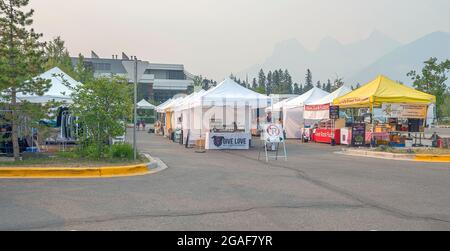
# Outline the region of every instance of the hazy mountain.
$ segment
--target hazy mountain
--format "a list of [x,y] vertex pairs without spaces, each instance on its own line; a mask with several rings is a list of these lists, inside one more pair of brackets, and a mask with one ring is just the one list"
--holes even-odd
[[413,69],[419,71],[423,66],[423,62],[432,57],[436,57],[441,60],[444,59],[450,59],[450,33],[442,32],[434,32],[423,37],[413,42],[398,48],[377,60],[357,73],[348,78],[348,83],[365,83],[373,79],[379,74],[383,74],[393,79],[410,85],[412,80],[405,75]]
[[333,38],[329,37],[324,38],[320,43],[319,47],[314,51],[309,51],[304,48],[302,44],[295,39],[284,41],[276,45],[271,56],[266,59],[263,63],[251,67],[237,74],[239,77],[244,78],[247,74],[251,77],[256,77],[259,69],[263,68],[266,71],[280,68],[289,70],[294,80],[300,83],[304,82],[304,76],[307,68],[312,70],[314,83],[318,80],[324,81],[329,78],[334,78],[337,74],[340,76],[351,76],[384,55],[390,52],[401,45],[378,31],[374,31],[368,38],[358,42],[350,44],[342,44]]

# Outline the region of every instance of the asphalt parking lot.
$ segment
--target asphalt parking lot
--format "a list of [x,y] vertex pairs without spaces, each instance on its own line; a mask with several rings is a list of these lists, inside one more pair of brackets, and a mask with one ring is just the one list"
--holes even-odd
[[159,173],[145,176],[107,179],[72,180],[0,180],[0,230],[364,230],[450,230],[450,165],[446,163],[420,163],[356,157],[334,154],[340,148],[317,144],[304,144],[294,141],[288,143],[289,161],[280,160],[267,163],[258,160],[258,148],[247,151],[211,151],[202,154],[173,143],[162,137],[139,132],[138,139],[140,149],[162,159],[169,168]]

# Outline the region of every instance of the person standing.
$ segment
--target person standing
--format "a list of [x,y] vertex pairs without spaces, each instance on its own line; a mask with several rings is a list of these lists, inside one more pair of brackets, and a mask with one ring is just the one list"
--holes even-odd
[[272,112],[268,112],[267,114],[266,121],[268,123],[272,123]]

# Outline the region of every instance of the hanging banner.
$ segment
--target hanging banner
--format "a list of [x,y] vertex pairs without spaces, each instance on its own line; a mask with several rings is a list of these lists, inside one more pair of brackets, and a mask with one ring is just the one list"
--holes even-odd
[[400,118],[404,119],[411,118],[422,119],[426,118],[427,112],[427,105],[419,104],[383,104],[382,107],[382,113],[383,117],[390,118]]
[[305,105],[304,114],[303,112],[304,118],[305,119],[316,120],[329,119],[330,113],[330,105],[328,104],[324,104],[322,105]]
[[339,106],[330,106],[329,109],[329,116],[330,114],[329,118],[332,119],[337,119],[341,118],[339,116],[340,109]]

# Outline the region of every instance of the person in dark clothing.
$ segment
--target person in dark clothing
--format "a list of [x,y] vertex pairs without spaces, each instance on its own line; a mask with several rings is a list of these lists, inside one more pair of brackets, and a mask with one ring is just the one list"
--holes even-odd
[[436,132],[434,132],[430,139],[432,140],[432,147],[438,147],[438,143],[440,138]]
[[266,121],[268,123],[272,123],[272,112],[268,112],[267,114]]

